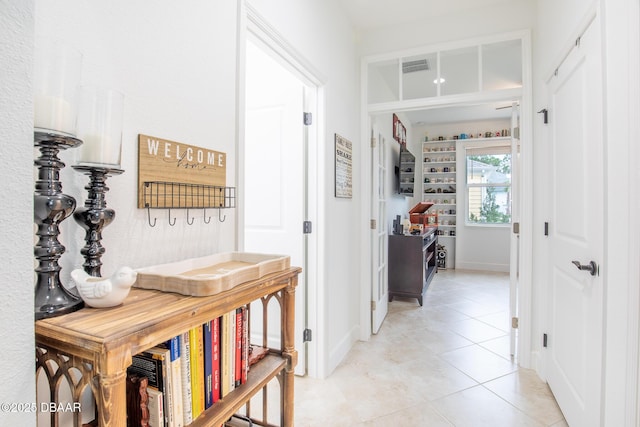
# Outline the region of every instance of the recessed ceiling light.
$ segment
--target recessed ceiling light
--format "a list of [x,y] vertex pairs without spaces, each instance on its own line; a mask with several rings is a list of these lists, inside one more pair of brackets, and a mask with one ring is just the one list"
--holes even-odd
[[438,79],[433,80],[434,84],[439,84],[439,83],[441,84],[445,82],[445,79],[441,77]]

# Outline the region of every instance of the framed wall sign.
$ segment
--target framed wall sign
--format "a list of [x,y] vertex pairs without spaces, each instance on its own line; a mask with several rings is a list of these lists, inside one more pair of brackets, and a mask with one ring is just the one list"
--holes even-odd
[[145,183],[153,182],[161,185],[162,193],[156,193],[154,206],[161,207],[199,206],[204,198],[203,188],[213,186],[226,187],[226,153],[151,136],[139,134],[138,139],[138,208],[146,207],[144,198]]
[[335,133],[335,197],[346,198],[352,198],[352,143],[346,139]]

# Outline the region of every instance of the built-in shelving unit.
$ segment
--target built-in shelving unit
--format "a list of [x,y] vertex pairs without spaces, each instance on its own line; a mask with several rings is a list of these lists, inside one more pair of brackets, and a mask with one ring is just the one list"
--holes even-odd
[[422,149],[423,161],[422,179],[423,183],[423,201],[434,203],[431,212],[437,214],[438,236],[443,237],[455,238],[456,232],[456,201],[458,188],[456,166],[456,140],[440,140],[424,141]]

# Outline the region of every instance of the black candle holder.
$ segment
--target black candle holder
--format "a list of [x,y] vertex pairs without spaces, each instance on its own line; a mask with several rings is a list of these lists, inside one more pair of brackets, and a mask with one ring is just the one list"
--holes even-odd
[[34,255],[38,261],[38,265],[35,270],[37,276],[35,292],[35,316],[36,320],[62,315],[78,310],[84,306],[84,302],[61,284],[60,277],[61,268],[58,261],[65,251],[65,247],[58,241],[59,229],[59,223],[72,214],[76,206],[75,198],[62,193],[62,185],[59,179],[59,171],[66,165],[57,157],[60,150],[78,146],[83,142],[75,137],[52,133],[34,131],[34,145],[39,148],[41,155],[34,162],[38,170],[38,178],[35,185],[34,202],[34,220],[37,225],[37,231],[38,241],[34,248]]
[[86,273],[95,277],[101,277],[101,257],[105,252],[105,248],[101,245],[102,235],[102,229],[110,224],[115,217],[115,210],[107,208],[105,195],[109,189],[106,185],[106,179],[110,176],[122,174],[125,171],[121,169],[99,166],[77,165],[72,167],[77,171],[81,172],[90,177],[90,182],[85,188],[88,192],[88,197],[84,204],[84,208],[78,208],[74,214],[74,218],[79,225],[85,229],[86,233],[85,237],[86,245],[80,250],[85,259],[83,266]]

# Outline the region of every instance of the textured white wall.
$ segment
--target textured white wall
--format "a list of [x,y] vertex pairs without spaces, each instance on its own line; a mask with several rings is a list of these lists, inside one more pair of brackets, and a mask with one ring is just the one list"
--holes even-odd
[[[177,221],[174,227],[169,225],[167,210],[151,210],[152,220],[157,216],[157,224],[153,228],[148,225],[147,210],[137,208],[137,136],[141,133],[227,153],[227,185],[235,186],[235,159],[236,5],[232,2],[191,1],[179,4],[166,0],[154,3],[152,8],[147,2],[122,0],[105,3],[66,0],[54,3],[39,1],[36,6],[36,36],[54,37],[74,46],[83,53],[82,83],[98,85],[119,90],[125,95],[122,164],[125,174],[108,179],[107,205],[116,210],[116,218],[103,232],[104,255],[102,273],[107,276],[120,266],[128,265],[134,268],[235,249],[235,210],[225,210],[227,220],[222,224],[215,219],[204,225],[202,211],[191,210],[190,215],[196,218],[193,226],[186,223],[186,211],[174,209],[171,214]],[[62,262],[62,279],[68,281],[69,273],[84,262],[79,250],[84,246],[84,231],[71,219],[63,222],[61,239],[67,249]],[[73,149],[62,154],[67,166],[61,175],[65,192],[75,197],[80,207],[85,201],[88,178],[71,169],[76,154]],[[217,218],[217,212],[209,208],[207,214]]]
[[[0,268],[2,273],[0,323],[0,340],[2,344],[2,372],[0,384],[0,403],[35,403],[34,349],[33,256],[33,114],[31,77],[32,73],[33,46],[34,0],[17,1],[0,0],[0,96],[0,157],[2,164],[0,171],[0,196],[4,202],[0,204]],[[20,412],[13,413],[2,410],[0,414],[0,426],[35,426],[36,418],[34,413]]]

